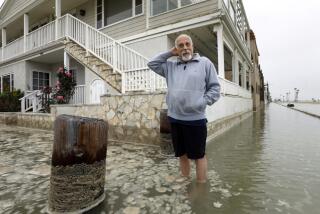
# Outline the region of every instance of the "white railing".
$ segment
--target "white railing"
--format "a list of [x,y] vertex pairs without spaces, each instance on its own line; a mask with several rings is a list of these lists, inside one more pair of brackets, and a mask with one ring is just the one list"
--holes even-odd
[[4,45],[3,52],[3,59],[1,60],[6,60],[14,57],[24,52],[24,38],[22,37],[20,38],[19,38],[10,43],[5,46]]
[[74,94],[69,103],[72,104],[85,104],[86,102],[85,89],[85,85],[78,85],[75,87],[75,91]]
[[21,103],[21,112],[24,113],[32,109],[34,113],[35,112],[38,112],[41,108],[41,94],[40,90],[35,90],[37,91],[33,91],[27,94],[23,97],[20,99]]
[[167,90],[166,79],[156,74],[147,67],[139,69],[138,69],[137,69],[130,71],[125,71],[123,74],[125,91],[148,91],[163,90]]
[[166,87],[165,79],[155,74],[147,67],[148,59],[132,49],[122,44],[85,23],[72,16],[67,14],[58,21],[63,25],[59,34],[61,38],[63,33],[71,39],[83,47],[89,52],[97,57],[113,68],[115,72],[122,74],[122,92],[129,91],[154,90],[167,88]]
[[219,76],[219,80],[221,87],[221,93],[225,95],[229,95],[241,97],[246,98],[251,98],[251,92],[233,82],[227,80],[220,77]]
[[56,40],[55,35],[55,22],[50,22],[52,23],[47,24],[36,30],[29,33],[26,37],[26,51],[41,47],[50,43]]

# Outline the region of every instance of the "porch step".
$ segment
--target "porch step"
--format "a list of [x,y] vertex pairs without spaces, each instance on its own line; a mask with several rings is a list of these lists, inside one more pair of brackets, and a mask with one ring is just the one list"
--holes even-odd
[[122,82],[121,74],[117,72],[114,72],[113,68],[98,58],[91,54],[87,54],[87,52],[83,47],[71,41],[70,42],[66,42],[65,49],[71,56],[81,62],[87,67],[94,72],[103,79],[111,86],[118,91],[121,92]]

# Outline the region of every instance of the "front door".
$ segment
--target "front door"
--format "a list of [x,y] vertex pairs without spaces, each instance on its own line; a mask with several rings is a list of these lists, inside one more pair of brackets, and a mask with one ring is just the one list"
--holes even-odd
[[107,94],[108,90],[107,89],[107,84],[102,80],[98,80],[98,79],[93,81],[90,87],[90,103],[95,104],[99,104],[100,102],[100,96]]

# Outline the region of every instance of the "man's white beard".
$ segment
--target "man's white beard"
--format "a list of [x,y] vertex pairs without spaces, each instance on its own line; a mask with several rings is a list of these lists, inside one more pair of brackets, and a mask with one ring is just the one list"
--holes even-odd
[[181,59],[186,62],[186,61],[190,61],[192,58],[192,54],[188,53],[186,54],[182,54],[182,55]]

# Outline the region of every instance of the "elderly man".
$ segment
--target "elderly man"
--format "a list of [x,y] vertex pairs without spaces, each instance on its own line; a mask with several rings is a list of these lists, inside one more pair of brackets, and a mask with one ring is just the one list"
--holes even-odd
[[[182,176],[190,177],[190,159],[195,160],[197,180],[200,184],[206,182],[207,176],[207,160],[205,154],[207,132],[205,110],[207,105],[211,105],[219,99],[220,95],[220,85],[218,81],[216,70],[212,62],[207,58],[193,53],[193,43],[191,38],[187,34],[182,34],[176,38],[174,47],[169,51],[160,54],[154,57],[148,64],[149,68],[158,74],[166,78],[168,89],[166,101],[168,106],[168,117],[171,124],[172,138],[175,154],[180,160],[180,168]],[[177,60],[167,60],[173,56],[177,56]]]

